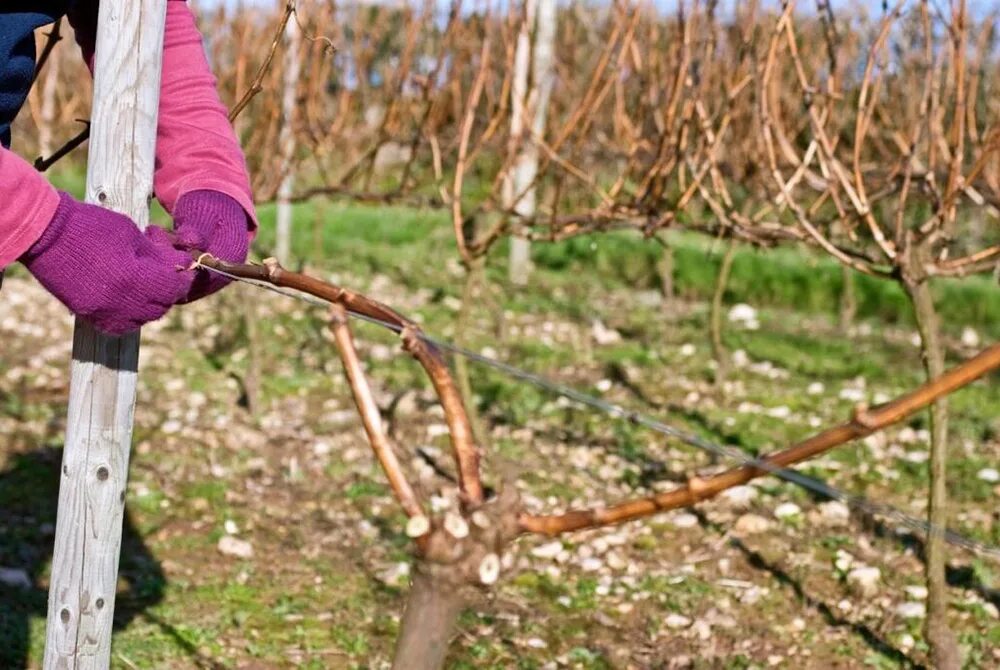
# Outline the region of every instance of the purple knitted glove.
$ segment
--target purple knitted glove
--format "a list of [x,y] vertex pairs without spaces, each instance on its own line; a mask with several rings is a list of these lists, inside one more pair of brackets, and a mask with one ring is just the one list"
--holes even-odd
[[52,220],[42,235],[19,259],[42,285],[73,312],[106,333],[120,334],[138,329],[143,324],[161,317],[190,290],[194,274],[183,270],[191,264],[190,256],[174,248],[166,231],[151,225],[142,233],[129,218],[101,207],[78,202],[68,194],[60,192],[60,201]]
[[[229,196],[212,190],[198,190],[184,193],[175,205],[174,213],[175,246],[180,249],[206,252],[222,260],[234,263],[245,262],[249,250],[250,236],[249,220],[242,206]],[[196,274],[193,286],[183,302],[189,302],[199,299],[217,291],[230,283],[231,279],[200,269]]]

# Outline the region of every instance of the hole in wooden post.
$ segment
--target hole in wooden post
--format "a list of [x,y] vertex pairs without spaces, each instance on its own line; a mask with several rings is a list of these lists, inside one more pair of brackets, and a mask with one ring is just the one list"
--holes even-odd
[[103,481],[107,480],[109,476],[109,469],[105,466],[100,466],[96,472],[98,480]]
[[124,503],[125,499],[125,492],[123,489],[120,493],[119,498],[121,503]]
[[98,610],[103,609],[105,602],[103,598],[98,598],[95,603],[96,607]]
[[68,476],[69,472],[68,466],[64,465],[63,464],[62,470],[63,474]]
[[70,619],[70,612],[67,608],[63,608],[60,612],[60,618],[63,623],[68,623]]
[[107,194],[103,191],[99,191],[97,195],[98,201],[101,203],[105,203],[107,199]]

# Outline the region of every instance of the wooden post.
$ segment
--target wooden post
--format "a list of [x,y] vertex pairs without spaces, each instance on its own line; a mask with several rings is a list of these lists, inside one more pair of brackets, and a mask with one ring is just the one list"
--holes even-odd
[[[282,163],[282,176],[277,195],[276,232],[276,242],[275,255],[281,264],[286,265],[290,263],[293,212],[290,200],[294,185],[294,176],[293,171],[295,148],[296,88],[300,74],[299,52],[300,40],[297,16],[292,16],[286,24],[285,31],[286,47],[283,76],[282,117],[282,125],[279,135],[279,141]],[[280,6],[286,4],[279,1]]]
[[[536,188],[534,184],[538,170],[538,146],[534,136],[544,137],[549,101],[554,81],[554,47],[556,20],[556,0],[524,0],[524,19],[517,37],[511,95],[512,101],[511,140],[519,152],[508,179],[504,183],[504,208],[512,208],[522,217],[530,218],[536,213]],[[509,251],[509,278],[513,285],[526,285],[531,271],[530,242],[522,237],[511,237]],[[529,90],[529,60],[531,65],[531,85]],[[532,46],[532,32],[535,40]]]
[[[49,594],[44,668],[48,670],[107,669],[110,664],[111,637],[137,377],[139,332],[120,337],[105,337],[78,319],[74,333],[67,429],[60,480],[56,534]],[[87,181],[87,201],[127,214],[142,228],[148,224],[152,182],[166,6],[166,0],[103,0],[100,4],[96,46],[94,92]]]
[[[511,89],[511,116],[510,143],[518,154],[509,174],[505,175],[502,194],[502,203],[505,209],[513,208],[519,215],[530,216],[534,213],[535,197],[534,189],[525,190],[534,176],[531,160],[526,160],[526,153],[534,148],[532,138],[526,137],[528,93],[531,46],[531,36],[537,0],[524,0],[522,4],[524,14],[518,33],[515,50],[514,67]],[[527,285],[530,268],[530,243],[521,237],[512,237],[510,241],[508,275],[511,282],[516,285]]]

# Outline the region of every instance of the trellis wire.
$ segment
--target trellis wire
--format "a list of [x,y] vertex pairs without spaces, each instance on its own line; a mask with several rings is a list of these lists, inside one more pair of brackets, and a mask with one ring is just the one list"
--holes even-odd
[[[790,469],[774,465],[729,446],[721,445],[665,423],[648,415],[628,409],[496,359],[421,332],[417,334],[426,342],[443,350],[496,370],[510,377],[533,385],[545,391],[568,399],[617,419],[621,419],[675,439],[694,448],[729,459],[743,466],[758,469],[828,499],[839,501],[852,508],[892,520],[907,528],[929,535],[940,535],[950,544],[984,555],[1000,559],[1000,547],[975,540],[947,528],[939,527],[887,504],[875,502],[863,496],[847,493],[814,478]],[[283,289],[264,282],[243,278],[215,268],[199,265],[198,267],[234,280],[317,306],[328,307],[329,302],[292,290]],[[398,325],[352,311],[347,310],[351,316],[398,333],[402,330]]]

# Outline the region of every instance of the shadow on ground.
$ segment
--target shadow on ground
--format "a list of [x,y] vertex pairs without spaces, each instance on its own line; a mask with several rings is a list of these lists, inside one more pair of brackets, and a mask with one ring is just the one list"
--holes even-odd
[[[900,667],[915,670],[924,670],[924,666],[916,662],[869,626],[859,622],[852,621],[839,614],[835,608],[818,597],[807,592],[803,584],[776,562],[769,560],[760,552],[748,545],[741,538],[729,537],[729,543],[743,554],[749,565],[756,569],[769,573],[780,585],[791,590],[800,601],[820,614],[829,626],[849,629],[856,635],[860,637],[869,648],[889,659]],[[725,531],[720,525],[710,521],[704,513],[698,510],[693,510],[702,527],[713,529],[718,532]]]
[[[0,472],[0,568],[4,569],[0,592],[0,668],[15,670],[29,667],[30,633],[33,618],[42,627],[47,608],[47,581],[55,528],[61,449],[47,447],[13,456],[7,468]],[[162,599],[166,582],[160,565],[141,539],[126,508],[123,529],[123,545],[118,593],[116,597],[115,629],[122,628]]]

